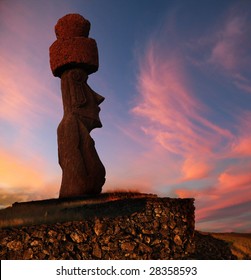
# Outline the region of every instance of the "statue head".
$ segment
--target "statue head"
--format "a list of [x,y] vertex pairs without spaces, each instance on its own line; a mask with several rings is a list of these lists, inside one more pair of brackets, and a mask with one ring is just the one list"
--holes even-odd
[[85,70],[81,68],[75,68],[67,70],[63,73],[61,77],[62,85],[62,92],[63,96],[64,110],[66,114],[70,112],[77,116],[85,125],[89,132],[95,128],[102,127],[102,125],[99,116],[100,109],[99,105],[103,102],[105,98],[91,89],[87,83],[88,76]]

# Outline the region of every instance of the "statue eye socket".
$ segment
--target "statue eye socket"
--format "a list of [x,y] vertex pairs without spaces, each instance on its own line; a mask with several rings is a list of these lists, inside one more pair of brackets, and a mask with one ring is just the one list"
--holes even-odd
[[74,71],[72,74],[72,79],[77,82],[81,82],[81,81],[83,77],[84,76],[79,73],[80,72]]
[[88,76],[83,69],[75,69],[71,71],[71,79],[76,82],[82,82],[86,83],[88,79]]
[[78,107],[79,107],[83,106],[86,102],[86,97],[83,86],[83,83],[79,82],[81,83],[76,84],[75,88],[76,98],[76,104],[74,104]]

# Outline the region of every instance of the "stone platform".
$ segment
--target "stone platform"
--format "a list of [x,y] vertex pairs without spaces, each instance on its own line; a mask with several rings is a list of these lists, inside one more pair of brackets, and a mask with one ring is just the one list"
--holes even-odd
[[194,250],[194,199],[161,198],[151,194],[131,193],[105,193],[98,196],[73,199],[56,199],[13,204],[12,207],[0,211],[0,221],[2,229],[0,231],[1,259],[179,259],[184,258]]
[[[73,198],[53,199],[24,202],[16,202],[10,207],[0,210],[0,228],[42,224],[49,224],[58,222],[77,221],[89,218],[93,218],[96,216],[114,216],[123,214],[123,206],[122,208],[118,206],[127,203],[129,198],[132,201],[137,198],[145,198],[158,197],[153,194],[149,194],[129,192],[116,192],[114,193],[103,193],[99,195]],[[134,209],[134,203],[132,203],[124,210],[128,213]]]

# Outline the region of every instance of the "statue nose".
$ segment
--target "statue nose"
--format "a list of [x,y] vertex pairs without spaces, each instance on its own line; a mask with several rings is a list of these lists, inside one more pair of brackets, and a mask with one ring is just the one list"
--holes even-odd
[[97,93],[95,95],[96,100],[98,105],[102,103],[105,99],[105,98]]

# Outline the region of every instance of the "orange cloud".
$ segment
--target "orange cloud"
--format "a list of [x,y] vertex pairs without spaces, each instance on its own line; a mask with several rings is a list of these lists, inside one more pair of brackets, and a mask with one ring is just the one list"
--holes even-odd
[[[48,141],[48,132],[49,128],[48,123],[55,127],[59,122],[61,115],[61,99],[56,90],[53,91],[53,82],[58,83],[53,77],[50,72],[49,67],[48,46],[50,45],[48,29],[43,25],[39,26],[36,20],[34,24],[30,24],[31,18],[37,16],[30,10],[31,6],[27,6],[19,4],[14,5],[8,2],[1,4],[0,15],[0,32],[1,36],[0,57],[0,120],[1,135],[0,142],[2,148],[1,153],[5,155],[6,162],[1,161],[1,168],[0,179],[8,182],[13,187],[20,180],[20,187],[24,181],[24,186],[31,185],[36,181],[35,176],[43,177],[36,172],[32,173],[36,166],[40,171],[40,163],[44,164],[44,158],[50,156],[50,150],[46,156],[43,150]],[[16,182],[11,181],[11,165],[15,166],[17,171],[19,170]],[[33,167],[31,163],[26,164],[24,158],[32,158],[36,164]],[[33,187],[40,185],[40,181],[37,177],[37,184]],[[48,174],[43,174],[44,178],[49,178]],[[47,167],[48,172],[51,176],[51,170]],[[46,18],[41,19],[47,24]],[[51,167],[51,162],[46,165]],[[44,49],[40,46],[45,44]],[[7,146],[10,152],[7,152]]]
[[18,187],[18,186],[31,187],[32,185],[41,186],[43,183],[43,179],[39,171],[36,171],[32,166],[25,162],[23,162],[12,155],[9,154],[2,150],[0,152],[0,171],[1,169],[0,178],[0,184],[5,186],[9,186]]
[[44,175],[44,163],[41,163],[41,160],[34,158],[28,161],[2,149],[0,151],[0,205],[7,206],[16,201],[24,201],[44,198],[53,197],[58,193],[60,181],[58,180],[51,181],[48,177]]
[[249,171],[237,171],[234,169],[221,173],[218,178],[220,195],[221,194],[229,194],[229,192],[237,193],[235,194],[237,195],[233,196],[233,200],[236,201],[239,196],[238,193],[240,193],[243,200],[245,200],[245,196],[243,199],[243,194],[246,194],[247,192],[251,194],[251,190],[249,191],[250,186],[251,182],[251,175]]
[[201,161],[200,160],[200,159],[191,158],[187,158],[184,162],[183,166],[182,167],[182,171],[184,179],[185,180],[201,179],[207,177],[212,169],[212,166],[207,163],[205,159]]
[[249,136],[244,136],[244,137],[239,139],[238,143],[234,146],[233,151],[235,153],[238,155],[245,156],[251,156],[251,135]]

